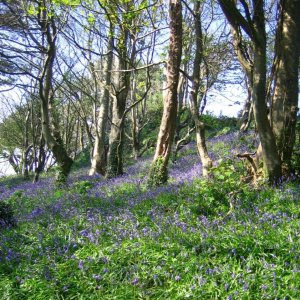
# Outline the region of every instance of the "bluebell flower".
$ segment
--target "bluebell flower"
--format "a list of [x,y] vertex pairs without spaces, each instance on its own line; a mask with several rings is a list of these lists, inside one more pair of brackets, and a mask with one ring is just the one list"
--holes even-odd
[[82,260],[79,260],[78,263],[78,268],[83,271],[84,269],[84,264]]

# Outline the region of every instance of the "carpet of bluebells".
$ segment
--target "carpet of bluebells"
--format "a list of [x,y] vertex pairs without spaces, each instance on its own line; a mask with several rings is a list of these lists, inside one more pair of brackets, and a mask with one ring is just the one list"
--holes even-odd
[[300,191],[297,181],[286,183],[279,188],[271,188],[261,183],[256,188],[243,182],[244,164],[236,158],[236,153],[255,149],[256,145],[251,143],[252,137],[235,133],[231,133],[210,139],[208,147],[215,162],[213,170],[214,181],[201,179],[201,166],[193,143],[179,153],[178,161],[170,164],[170,179],[168,185],[150,189],[146,186],[151,157],[145,158],[127,166],[123,176],[108,180],[98,176],[88,177],[86,168],[73,172],[64,188],[56,188],[52,178],[43,178],[39,183],[17,182],[12,179],[1,179],[0,184],[0,200],[10,204],[14,211],[17,224],[13,227],[1,226],[0,231],[0,299],[129,299],[300,299]]

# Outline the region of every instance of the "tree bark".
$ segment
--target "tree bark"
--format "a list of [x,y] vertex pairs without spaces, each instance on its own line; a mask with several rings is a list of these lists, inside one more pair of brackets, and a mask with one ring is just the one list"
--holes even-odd
[[190,93],[190,100],[191,110],[193,118],[195,125],[196,138],[197,148],[202,164],[202,173],[203,177],[209,177],[209,171],[212,166],[212,161],[208,153],[206,145],[205,132],[205,127],[204,123],[200,119],[199,108],[199,95],[201,72],[201,64],[203,57],[203,38],[201,20],[201,6],[200,2],[196,2],[194,12],[194,24],[195,28],[196,44],[195,55],[193,65],[192,85],[192,89]]
[[[132,150],[133,157],[136,161],[138,159],[139,155],[140,147],[139,128],[138,110],[138,106],[133,106],[131,110],[131,130]],[[136,75],[134,74],[132,81],[131,95],[132,103],[133,104],[137,101],[136,92],[137,94],[136,81]]]
[[40,173],[44,170],[45,166],[46,159],[45,146],[45,142],[42,134],[41,134],[39,146],[38,161],[38,162],[37,166],[35,170],[35,174],[33,182],[37,182],[39,179]]
[[164,99],[164,108],[157,143],[156,150],[149,174],[149,185],[159,185],[163,184],[167,181],[168,175],[167,167],[173,141],[176,126],[177,104],[177,88],[179,80],[179,70],[181,61],[182,47],[182,8],[180,0],[170,0],[169,3],[170,29],[169,52],[167,67],[167,90]]
[[23,136],[23,140],[22,159],[22,174],[25,180],[29,178],[29,173],[28,166],[29,168],[28,160],[28,156],[32,146],[29,146],[29,138],[28,134],[29,128],[29,124],[30,110],[28,110],[28,111],[25,118],[25,126]]
[[298,95],[299,91],[298,82],[300,35],[300,20],[299,16],[300,10],[300,2],[297,0],[280,0],[280,15],[277,27],[277,32],[275,50],[275,67],[274,92],[272,100],[271,117],[272,126],[276,139],[278,151],[286,171],[291,172],[291,159],[296,137],[296,129],[298,105]]
[[246,100],[244,106],[241,117],[241,122],[240,131],[242,132],[246,132],[248,129],[250,125],[252,117],[253,112],[252,97],[252,86],[250,87],[248,82],[248,89],[247,87],[248,93],[248,95]]
[[130,83],[130,72],[126,72],[128,63],[127,48],[128,41],[129,37],[129,33],[126,28],[123,32],[122,30],[117,50],[118,50],[117,65],[119,70],[116,75],[114,81],[114,91],[112,96],[113,100],[112,109],[112,120],[111,129],[109,137],[109,147],[107,163],[107,170],[106,177],[111,178],[123,174],[123,150],[124,128],[124,116],[126,105],[127,96],[129,91]]
[[247,88],[248,95],[246,100],[241,118],[241,122],[240,131],[245,132],[248,128],[250,124],[252,115],[253,108],[252,103],[253,81],[253,54],[250,46],[244,41],[240,28],[236,24],[232,24],[231,29],[233,40],[233,46],[239,62],[244,72],[245,76],[245,81]]
[[[179,79],[178,87],[177,89],[178,95],[177,100],[178,98],[178,105],[177,110],[176,125],[174,137],[174,144],[172,156],[172,162],[175,162],[177,158],[178,150],[179,152],[181,146],[183,142],[188,142],[187,140],[183,140],[180,136],[181,131],[189,125],[189,121],[188,123],[186,119],[182,124],[181,122],[182,117],[185,111],[186,111],[186,107],[183,107],[183,103],[185,95],[186,88],[187,82],[187,78],[182,74],[180,74]],[[184,68],[183,66],[184,72],[186,72],[187,68],[187,63],[185,63]],[[185,136],[188,138],[188,135]],[[189,53],[186,54],[189,55]]]
[[281,162],[277,150],[275,139],[268,117],[268,112],[266,104],[266,36],[265,29],[264,10],[263,8],[264,2],[260,0],[253,0],[254,7],[253,24],[254,28],[253,37],[254,54],[253,73],[253,111],[262,147],[262,155],[265,169],[268,175],[270,182],[277,184],[281,176]]
[[50,111],[54,109],[53,104],[53,93],[52,89],[53,71],[53,67],[56,55],[56,46],[57,30],[52,16],[49,21],[45,21],[49,19],[45,15],[47,11],[42,11],[41,19],[39,23],[47,41],[48,47],[42,72],[39,79],[39,93],[41,101],[42,130],[46,143],[53,153],[58,165],[58,169],[56,177],[56,181],[58,185],[65,183],[71,168],[73,161],[69,156],[64,146],[59,130],[58,124],[55,124],[54,119],[50,117]]
[[92,156],[91,163],[91,167],[88,175],[93,175],[96,173],[100,174],[104,176],[106,173],[106,165],[107,161],[106,148],[106,131],[108,119],[109,105],[109,101],[110,97],[109,92],[109,88],[111,84],[111,73],[113,62],[113,32],[110,32],[110,35],[108,49],[108,56],[106,64],[105,87],[99,108],[99,112],[96,127],[96,133],[94,146]]

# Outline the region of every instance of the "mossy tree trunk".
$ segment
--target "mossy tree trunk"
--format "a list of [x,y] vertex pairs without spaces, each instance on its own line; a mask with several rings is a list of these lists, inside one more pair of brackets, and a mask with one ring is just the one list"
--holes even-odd
[[154,186],[163,184],[167,181],[168,175],[168,171],[167,167],[175,132],[177,111],[177,90],[179,79],[179,72],[181,60],[182,48],[182,8],[180,0],[170,0],[169,3],[170,29],[169,49],[167,67],[167,90],[164,99],[164,105],[163,114],[160,127],[155,154],[150,170],[149,179],[149,185]]

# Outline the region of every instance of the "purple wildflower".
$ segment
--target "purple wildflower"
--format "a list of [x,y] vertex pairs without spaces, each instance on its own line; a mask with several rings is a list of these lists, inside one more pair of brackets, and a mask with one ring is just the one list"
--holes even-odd
[[83,271],[84,269],[84,264],[82,260],[79,260],[78,263],[78,268]]
[[138,278],[134,278],[131,282],[132,285],[137,285],[139,281],[139,279]]

